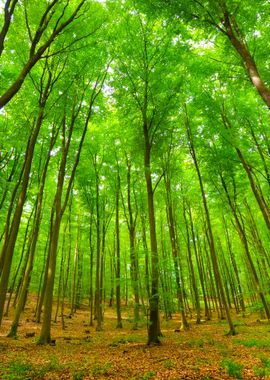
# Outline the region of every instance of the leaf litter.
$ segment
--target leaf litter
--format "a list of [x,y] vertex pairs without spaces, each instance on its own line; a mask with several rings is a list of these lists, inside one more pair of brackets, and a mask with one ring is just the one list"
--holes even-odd
[[189,330],[183,331],[179,330],[179,316],[175,315],[172,320],[167,321],[161,318],[161,328],[163,335],[160,346],[146,346],[147,337],[146,322],[141,322],[139,330],[132,330],[133,324],[129,317],[130,310],[123,308],[123,329],[116,329],[116,314],[114,308],[106,308],[104,318],[103,330],[99,332],[95,331],[95,326],[89,326],[89,312],[86,304],[72,316],[65,315],[65,330],[61,329],[61,320],[52,323],[52,336],[56,344],[41,346],[36,344],[41,326],[33,321],[32,308],[27,308],[22,317],[18,332],[17,340],[6,337],[12,323],[12,309],[9,317],[5,317],[0,332],[0,378],[4,380],[25,380],[37,379],[52,380],[56,379],[93,380],[101,379],[124,380],[148,380],[152,379],[161,380],[193,380],[200,379],[204,380],[251,379],[270,379],[270,350],[269,325],[256,320],[256,316],[252,315],[245,317],[237,316],[237,336],[226,336],[226,321],[219,321],[215,319],[198,324],[191,320]]

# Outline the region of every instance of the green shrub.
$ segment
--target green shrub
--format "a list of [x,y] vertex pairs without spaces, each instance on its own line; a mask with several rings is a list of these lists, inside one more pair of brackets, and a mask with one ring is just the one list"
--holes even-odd
[[246,347],[250,348],[254,347],[261,348],[270,348],[270,341],[260,340],[253,338],[248,340],[242,341],[238,341],[235,343],[243,345]]
[[109,376],[111,371],[113,367],[112,363],[108,362],[104,364],[98,364],[98,363],[93,366],[92,370],[92,374],[94,377],[103,376]]
[[82,380],[84,378],[85,374],[85,370],[78,370],[74,372],[73,375],[73,380]]
[[154,371],[148,371],[150,372],[146,372],[143,376],[138,379],[139,380],[151,380],[156,374],[156,372]]
[[49,362],[44,364],[38,371],[39,375],[42,377],[43,377],[49,372],[62,370],[64,367],[61,363],[60,365],[58,358],[54,356],[52,356],[49,358]]
[[231,360],[227,359],[227,360],[222,361],[221,366],[226,369],[229,375],[230,376],[231,376],[238,379],[242,379],[243,377],[243,370],[244,366]]
[[164,359],[163,364],[166,369],[170,369],[174,368],[175,364],[175,362],[173,360],[169,359],[166,360],[165,361]]
[[19,361],[13,361],[9,363],[9,366],[7,372],[2,375],[2,379],[5,380],[30,380],[34,378],[33,370],[33,366],[31,364]]
[[260,358],[261,362],[261,366],[254,366],[253,369],[255,375],[262,378],[270,375],[270,359],[267,358],[263,356],[261,357]]
[[190,341],[189,339],[188,345],[191,347],[195,347],[202,348],[204,346],[205,342],[203,339],[191,339]]

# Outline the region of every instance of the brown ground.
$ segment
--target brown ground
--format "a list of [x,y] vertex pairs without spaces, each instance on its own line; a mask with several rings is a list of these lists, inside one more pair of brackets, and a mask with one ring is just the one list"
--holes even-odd
[[[56,346],[39,346],[35,344],[41,327],[32,322],[32,314],[34,304],[27,308],[18,331],[18,339],[14,340],[6,337],[11,324],[11,318],[5,318],[0,331],[0,378],[4,380],[57,379],[71,379],[78,380],[82,379],[147,380],[154,379],[159,380],[202,379],[206,380],[215,379],[270,379],[270,328],[268,324],[257,321],[257,316],[241,317],[235,316],[238,334],[234,337],[225,335],[227,328],[226,322],[214,320],[197,325],[192,320],[189,331],[174,332],[180,327],[177,317],[169,321],[161,320],[163,336],[161,346],[150,347],[146,345],[147,336],[145,324],[142,323],[140,330],[132,331],[132,324],[129,320],[126,311],[122,329],[116,329],[115,309],[107,309],[105,315],[104,331],[96,332],[94,327],[88,326],[89,313],[86,307],[82,308],[71,318],[66,317],[66,330],[62,330],[60,321],[52,324],[52,337],[56,339]],[[26,337],[26,333],[35,333],[35,337]]]

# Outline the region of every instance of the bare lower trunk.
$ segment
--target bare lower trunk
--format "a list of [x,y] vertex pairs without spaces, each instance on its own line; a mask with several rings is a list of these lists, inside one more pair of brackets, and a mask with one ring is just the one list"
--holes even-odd
[[234,325],[232,321],[230,312],[226,298],[223,285],[219,266],[217,256],[211,222],[210,215],[207,202],[201,174],[199,166],[197,159],[195,148],[193,143],[193,139],[188,117],[186,109],[186,115],[185,122],[189,143],[190,153],[193,159],[199,183],[202,199],[205,215],[208,232],[208,239],[210,251],[211,258],[213,267],[215,280],[218,292],[219,292],[222,304],[225,310],[226,315],[230,330],[230,334],[235,335],[235,329]]

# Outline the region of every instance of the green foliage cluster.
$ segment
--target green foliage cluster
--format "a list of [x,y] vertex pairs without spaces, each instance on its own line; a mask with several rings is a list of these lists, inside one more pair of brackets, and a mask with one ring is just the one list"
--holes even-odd
[[222,361],[221,366],[227,370],[228,375],[233,377],[234,378],[239,379],[243,379],[243,370],[244,366],[241,364],[229,359],[227,359]]
[[268,358],[264,356],[260,356],[261,364],[260,366],[254,366],[253,370],[254,370],[255,375],[261,377],[259,378],[264,378],[270,375],[270,362],[269,358]]
[[131,380],[150,380],[154,378],[156,374],[156,372],[154,371],[149,371],[147,372],[142,375],[140,375],[134,379]]
[[102,364],[96,363],[92,368],[91,370],[92,374],[94,377],[105,376],[110,376],[110,374],[113,369],[113,364],[109,362],[108,362],[104,364]]
[[8,368],[0,368],[3,372],[2,379],[9,380],[31,380],[37,378],[43,378],[51,373],[58,372],[62,371],[64,367],[63,365],[59,363],[58,359],[54,356],[52,356],[49,361],[49,362],[42,365],[38,367],[24,360],[13,360],[9,362]]
[[241,340],[237,341],[237,343],[245,346],[251,348],[251,347],[264,348],[270,349],[270,340],[264,340],[253,338],[246,340]]

